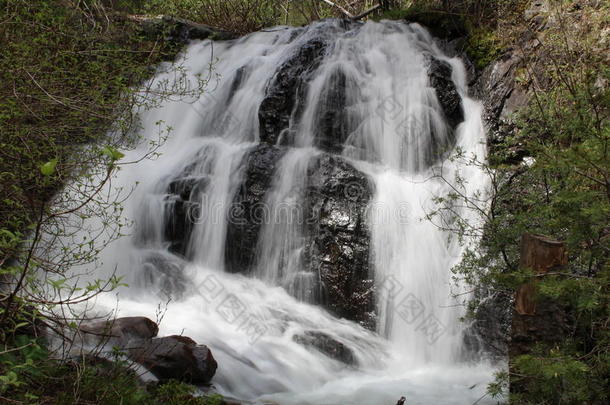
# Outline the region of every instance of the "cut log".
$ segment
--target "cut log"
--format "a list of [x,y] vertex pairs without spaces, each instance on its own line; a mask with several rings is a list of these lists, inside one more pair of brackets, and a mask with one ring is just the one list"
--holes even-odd
[[[564,243],[543,236],[526,233],[522,235],[520,251],[520,267],[524,269],[529,269],[538,274],[544,274],[567,264],[567,251]],[[515,309],[518,314],[523,315],[534,315],[536,308],[536,289],[535,280],[523,285],[517,290],[515,300]]]

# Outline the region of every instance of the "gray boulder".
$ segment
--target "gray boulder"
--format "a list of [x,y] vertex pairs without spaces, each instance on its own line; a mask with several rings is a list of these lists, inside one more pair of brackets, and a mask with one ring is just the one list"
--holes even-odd
[[126,345],[131,341],[137,341],[149,339],[156,337],[158,332],[158,325],[153,321],[145,317],[138,316],[136,317],[126,317],[109,320],[94,321],[85,323],[78,328],[88,342],[95,342],[103,344],[107,343],[111,345],[121,347]]
[[313,348],[321,352],[329,357],[337,360],[348,365],[355,366],[357,365],[357,361],[352,350],[342,343],[326,334],[321,332],[313,331],[307,331],[303,334],[297,335],[293,337],[294,341],[307,347]]
[[127,354],[129,358],[145,367],[160,380],[174,379],[196,384],[208,384],[217,370],[217,363],[208,347],[204,345],[199,345],[189,337],[175,335],[143,341],[139,345],[127,348]]

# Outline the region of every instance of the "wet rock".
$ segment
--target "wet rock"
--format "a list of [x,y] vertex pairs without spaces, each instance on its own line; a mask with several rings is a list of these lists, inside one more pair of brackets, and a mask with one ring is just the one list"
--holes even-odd
[[325,333],[314,331],[308,331],[303,334],[294,336],[293,340],[298,343],[308,347],[312,347],[327,355],[327,356],[342,362],[348,365],[357,365],[357,361],[352,350],[340,342]]
[[125,317],[108,320],[95,321],[85,323],[78,328],[83,334],[86,340],[90,342],[95,341],[103,344],[108,343],[108,344],[121,347],[126,345],[131,341],[137,341],[149,339],[156,337],[159,329],[157,324],[153,321],[145,317],[138,316],[136,317]]
[[134,362],[143,366],[161,381],[172,379],[198,384],[207,384],[215,374],[217,364],[208,347],[204,345],[199,345],[190,338],[182,336],[172,336],[157,338],[158,325],[147,317],[125,317],[112,320],[104,320],[83,324],[79,329],[80,335],[84,337],[83,345],[98,345],[104,349],[89,356],[107,364],[110,348],[117,347]]
[[168,250],[173,253],[183,256],[187,255],[188,242],[192,233],[193,227],[193,223],[192,218],[199,206],[196,200],[195,193],[198,192],[207,185],[207,179],[178,179],[170,184],[169,193],[165,201],[166,203],[165,209],[166,215],[164,234],[165,239],[169,242]]
[[311,73],[319,66],[326,44],[321,38],[316,38],[302,45],[294,55],[286,60],[276,73],[272,81],[267,87],[265,96],[259,108],[260,136],[261,141],[274,145],[279,141],[283,144],[291,143],[288,136],[283,142],[279,135],[289,128],[292,114],[298,108],[297,104],[299,100],[303,100],[306,92],[306,86],[311,77]]
[[[308,285],[311,291],[300,298],[319,303],[338,316],[358,322],[369,328],[374,328],[374,303],[372,289],[373,281],[369,273],[369,232],[365,221],[367,205],[372,195],[372,188],[367,178],[344,159],[333,155],[322,153],[310,162],[304,194],[303,216],[307,238],[305,271],[293,280],[295,291],[303,291],[299,286]],[[228,226],[225,253],[227,270],[246,274],[251,271],[256,260],[258,241],[261,227],[270,214],[265,209],[265,197],[270,188],[277,165],[284,153],[282,148],[261,144],[254,148],[247,156],[243,183],[234,197],[231,218]]]
[[184,273],[184,268],[186,263],[183,259],[172,254],[158,251],[152,251],[144,256],[141,264],[140,277],[140,286],[147,289],[161,294],[163,298],[171,297],[174,298],[180,298],[184,294],[188,287],[188,283]]
[[478,355],[482,354],[486,357],[490,357],[494,360],[501,360],[506,358],[510,336],[513,296],[507,292],[496,292],[492,294],[479,288],[475,292],[475,298],[479,303],[475,311],[474,318],[466,331],[464,339],[465,346],[470,354]]
[[425,168],[429,167],[443,160],[452,151],[456,141],[455,130],[458,125],[464,120],[464,115],[462,103],[460,95],[451,77],[452,72],[452,68],[450,64],[430,56],[428,69],[429,83],[433,89],[442,112],[442,122],[437,122],[432,118],[429,123],[419,123],[415,121],[410,125],[423,125],[430,130],[430,137],[420,149],[421,158]]
[[350,126],[349,107],[351,103],[348,99],[348,91],[357,91],[357,84],[352,80],[341,70],[335,70],[329,77],[324,86],[315,113],[317,120],[314,130],[314,142],[317,147],[323,150],[336,153],[340,153],[346,140],[351,132],[355,129]]
[[277,164],[284,152],[281,148],[264,144],[259,144],[247,155],[245,165],[246,167],[242,183],[233,200],[230,216],[228,223],[225,250],[226,271],[244,273],[249,272],[254,264],[258,239],[261,228],[268,216],[265,205],[265,194],[269,190]]
[[369,269],[369,247],[370,235],[366,222],[366,211],[368,203],[372,196],[372,187],[367,177],[342,158],[334,155],[322,154],[310,164],[306,194],[308,235],[312,235],[312,243],[309,249],[310,267],[319,272],[319,277],[324,294],[323,305],[335,315],[358,322],[368,328],[374,328],[374,297],[372,292],[373,282]]
[[[197,166],[197,160],[192,164],[188,165],[183,171],[170,182],[166,191],[167,195],[165,202],[164,239],[169,243],[168,250],[173,253],[185,257],[187,257],[188,243],[194,227],[194,222],[198,217],[198,210],[200,206],[199,197],[209,185],[209,178],[204,174],[199,174],[195,175],[194,171]],[[196,156],[200,156],[204,151],[203,151]]]
[[437,98],[444,112],[445,117],[451,128],[455,128],[460,123],[464,120],[464,116],[461,98],[456,87],[451,78],[452,72],[452,68],[450,64],[444,61],[439,60],[435,58],[430,58],[429,74],[430,84],[435,90]]
[[233,80],[232,80],[228,98],[225,105],[230,105],[230,104],[238,90],[239,90],[246,81],[251,72],[252,67],[248,65],[244,65],[236,70]]
[[161,338],[157,338],[142,342],[136,347],[130,346],[127,351],[129,358],[145,367],[160,380],[174,379],[196,384],[205,384],[210,382],[217,368],[217,363],[208,347],[204,345],[199,345],[188,337],[175,335]]
[[518,164],[528,153],[522,145],[508,144],[508,140],[517,130],[516,126],[512,119],[512,115],[520,108],[527,104],[529,96],[526,90],[520,88],[516,81],[516,74],[521,62],[520,56],[515,53],[509,53],[492,63],[484,69],[473,88],[475,97],[481,100],[484,106],[483,119],[487,132],[487,142],[491,155],[496,157],[496,161],[500,155],[502,159],[496,163],[511,164]]

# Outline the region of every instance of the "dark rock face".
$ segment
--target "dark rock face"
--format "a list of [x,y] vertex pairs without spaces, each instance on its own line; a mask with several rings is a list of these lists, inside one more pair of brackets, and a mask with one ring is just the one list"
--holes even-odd
[[[315,280],[309,297],[315,302],[320,302],[329,310],[338,316],[359,322],[366,327],[374,328],[373,314],[374,308],[372,275],[369,274],[369,234],[366,223],[366,209],[372,194],[371,186],[367,178],[344,159],[334,155],[321,153],[310,162],[304,194],[304,207],[305,231],[308,241],[305,266],[311,273],[311,277],[302,282]],[[246,158],[244,179],[234,198],[231,216],[228,226],[225,253],[227,271],[249,274],[255,264],[259,235],[268,214],[264,208],[266,194],[270,190],[278,163],[286,150],[282,148],[261,144],[253,148]]]
[[274,145],[279,141],[283,144],[290,144],[291,140],[288,134],[281,135],[283,131],[289,128],[293,111],[298,108],[298,102],[304,98],[307,84],[312,72],[319,66],[326,44],[322,39],[313,39],[304,45],[278,69],[273,80],[267,87],[265,97],[259,108],[260,136],[261,141]]
[[217,368],[217,363],[206,345],[199,345],[191,339],[187,337],[175,335],[161,338],[157,338],[142,342],[136,347],[129,347],[128,356],[134,361],[144,366],[160,380],[174,379],[197,384],[205,384],[210,382]]
[[169,243],[168,250],[178,256],[186,257],[188,252],[188,245],[193,229],[194,222],[198,217],[200,204],[199,197],[204,193],[210,182],[209,174],[211,169],[211,161],[208,156],[209,150],[205,147],[198,152],[196,159],[171,180],[165,191],[167,195],[165,200],[164,239]]
[[225,249],[225,259],[227,270],[231,272],[247,273],[255,262],[258,237],[265,218],[265,195],[270,187],[277,164],[284,152],[281,148],[264,144],[259,144],[246,156],[244,179],[234,198],[227,230],[227,235]]
[[566,307],[549,299],[541,299],[537,302],[536,313],[533,315],[521,315],[515,311],[512,315],[512,324],[510,334],[509,357],[514,358],[517,356],[530,353],[537,343],[542,343],[550,345],[563,341],[570,334],[573,329],[574,321],[570,318],[569,313]]
[[[472,89],[474,97],[481,100],[484,106],[483,119],[487,132],[487,143],[492,155],[500,147],[511,157],[502,163],[519,163],[524,155],[520,152],[514,154],[502,146],[506,137],[510,135],[515,129],[507,117],[518,105],[510,100],[513,93],[517,94],[515,78],[516,71],[519,61],[514,55],[506,55],[487,66],[479,75]],[[514,299],[510,293],[498,293],[491,295],[484,286],[475,286],[475,300],[480,302],[475,311],[473,321],[465,336],[465,344],[471,354],[476,355],[483,354],[497,360],[505,359],[510,350],[511,342],[511,327]]]
[[453,128],[463,121],[464,117],[461,98],[451,78],[452,72],[452,67],[446,62],[434,58],[430,58],[430,68],[429,72],[430,84],[435,90],[437,98],[443,110],[448,123]]
[[177,178],[169,184],[165,210],[166,214],[165,227],[165,238],[169,243],[169,251],[182,256],[186,256],[187,252],[188,244],[193,228],[192,215],[197,214],[193,211],[199,207],[195,197],[203,191],[208,184],[208,179],[192,177],[187,175]]
[[352,80],[349,79],[344,72],[340,70],[336,70],[330,76],[324,86],[316,112],[316,116],[318,121],[315,127],[315,145],[319,148],[323,150],[336,153],[340,153],[343,147],[343,144],[349,135],[352,129],[348,111],[349,101],[347,98],[347,90],[348,86],[354,88],[356,87]]
[[483,354],[490,357],[495,360],[500,360],[506,357],[508,349],[508,343],[510,339],[510,329],[512,314],[512,305],[513,299],[512,294],[498,292],[492,295],[486,294],[482,297],[484,293],[480,288],[475,292],[475,296],[480,299],[476,312],[475,318],[472,322],[467,330],[464,338],[466,347],[469,353],[473,354]]
[[456,141],[455,130],[458,125],[464,120],[464,113],[461,98],[456,87],[451,78],[452,70],[451,65],[446,62],[437,59],[433,57],[429,57],[429,69],[428,73],[430,86],[434,89],[435,94],[442,111],[446,125],[435,125],[433,121],[428,124],[431,132],[427,147],[423,149],[426,167],[433,165],[445,158],[452,151]]
[[312,238],[309,255],[311,269],[318,271],[324,294],[324,306],[338,316],[358,322],[368,328],[374,328],[373,312],[374,308],[373,283],[372,276],[369,272],[369,244],[370,236],[366,224],[366,211],[368,203],[372,196],[372,189],[368,179],[345,160],[337,156],[322,154],[310,165],[306,195],[308,218],[308,233]]
[[483,101],[484,109],[483,119],[487,130],[487,141],[491,154],[504,156],[502,161],[496,162],[506,164],[519,164],[528,153],[521,145],[506,145],[506,141],[516,131],[516,127],[510,116],[528,102],[528,94],[516,82],[516,72],[522,61],[520,56],[515,53],[505,55],[485,68],[476,82],[474,89],[475,96]]
[[328,356],[349,365],[355,366],[357,365],[357,361],[352,350],[350,349],[342,343],[321,332],[312,331],[308,331],[301,335],[297,335],[293,337],[294,341],[307,347],[311,347],[316,349]]

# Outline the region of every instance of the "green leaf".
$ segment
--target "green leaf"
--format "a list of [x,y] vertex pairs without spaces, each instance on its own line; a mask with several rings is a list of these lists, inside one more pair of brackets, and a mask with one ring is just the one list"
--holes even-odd
[[111,160],[112,161],[116,161],[122,159],[125,155],[121,152],[115,148],[111,146],[104,146],[101,151],[102,155],[104,155],[108,156]]
[[55,171],[58,160],[59,159],[55,158],[50,161],[46,162],[45,164],[41,165],[40,169],[41,173],[45,176],[49,176],[53,174]]

